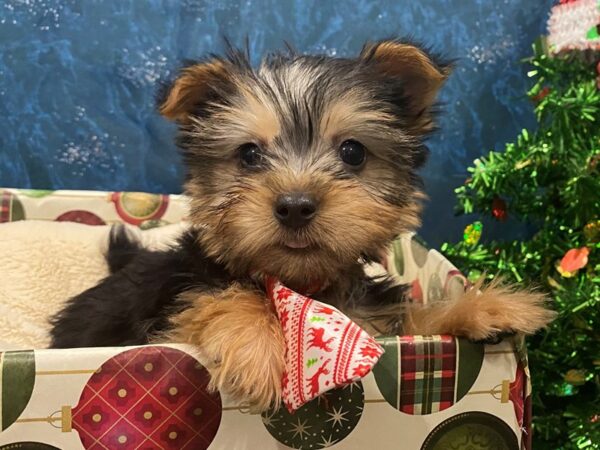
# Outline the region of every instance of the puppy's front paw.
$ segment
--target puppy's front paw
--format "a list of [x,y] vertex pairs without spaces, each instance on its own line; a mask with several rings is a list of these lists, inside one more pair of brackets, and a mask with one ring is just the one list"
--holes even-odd
[[[279,404],[281,397],[281,387],[284,365],[281,360],[285,350],[270,342],[265,342],[273,338],[257,336],[256,330],[247,330],[243,336],[232,336],[221,343],[215,341],[213,345],[204,348],[202,353],[214,361],[213,365],[208,367],[211,377],[210,387],[226,393],[242,408],[248,409],[252,412],[261,412]],[[221,351],[217,351],[217,347],[221,347]]]
[[225,393],[239,405],[253,412],[260,412],[279,404],[281,397],[281,384],[284,367],[285,344],[281,326],[271,306],[262,293],[234,286],[216,295],[198,294],[191,292],[185,293],[185,300],[191,301],[192,307],[177,316],[173,321],[175,328],[168,338],[172,341],[186,342],[196,346],[211,375],[209,387]]
[[502,286],[496,281],[485,287],[478,283],[457,300],[449,301],[439,301],[421,308],[408,309],[406,319],[406,332],[414,334],[449,334],[466,337],[474,341],[492,342],[498,340],[498,336],[508,335],[517,333],[532,334],[544,327],[555,317],[555,313],[546,307],[546,299],[542,294],[520,290]]
[[497,282],[481,288],[476,286],[466,293],[462,301],[462,308],[456,312],[456,320],[463,323],[455,333],[478,341],[495,340],[514,334],[532,334],[544,327],[555,317],[555,313],[546,307],[546,298],[541,294],[502,286]]

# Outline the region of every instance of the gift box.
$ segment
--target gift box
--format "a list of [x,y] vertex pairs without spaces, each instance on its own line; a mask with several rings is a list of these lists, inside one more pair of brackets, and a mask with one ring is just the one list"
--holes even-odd
[[[385,352],[371,373],[356,383],[325,393],[293,413],[281,408],[258,415],[249,413],[221,393],[207,392],[208,372],[189,346],[175,345],[48,350],[38,349],[0,352],[0,449],[319,449],[333,446],[340,449],[421,449],[425,450],[474,449],[530,449],[530,381],[523,341],[515,337],[495,345],[480,345],[455,336],[378,336]],[[146,229],[184,221],[188,205],[184,196],[118,192],[40,191],[1,189],[0,222],[27,220],[73,221],[91,225],[125,222]],[[456,297],[466,288],[466,278],[438,252],[430,249],[414,234],[406,234],[394,241],[382,265],[401,282],[409,285],[413,300],[425,302]]]

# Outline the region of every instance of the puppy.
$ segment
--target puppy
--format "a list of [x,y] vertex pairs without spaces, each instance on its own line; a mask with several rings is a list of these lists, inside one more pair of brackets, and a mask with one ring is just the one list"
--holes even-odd
[[225,57],[212,57],[184,68],[163,99],[159,112],[179,125],[179,141],[187,171],[186,192],[191,200],[190,228],[172,249],[159,252],[144,249],[121,228],[114,228],[107,257],[111,275],[96,286],[70,300],[64,310],[53,319],[52,342],[53,348],[145,344],[149,342],[173,341],[194,344],[208,365],[213,385],[257,412],[279,403],[284,365],[284,342],[281,328],[260,284],[255,283],[249,274],[258,272],[275,276],[288,286],[302,292],[317,286],[315,297],[337,307],[355,319],[376,327],[380,333],[457,334],[476,340],[489,339],[506,332],[532,333],[552,318],[539,295],[493,286],[481,290],[478,285],[457,301],[439,302],[425,306],[406,302],[405,289],[387,280],[366,277],[362,263],[373,261],[396,236],[418,226],[423,196],[417,171],[428,155],[423,141],[433,129],[436,95],[451,71],[449,65],[415,45],[398,39],[366,44],[356,59],[279,53],[267,56],[256,70],[245,53],[230,48]]

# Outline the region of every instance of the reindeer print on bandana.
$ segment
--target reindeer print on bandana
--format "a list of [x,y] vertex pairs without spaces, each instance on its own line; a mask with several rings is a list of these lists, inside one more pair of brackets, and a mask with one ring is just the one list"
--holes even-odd
[[283,400],[287,409],[292,412],[316,397],[332,389],[344,386],[354,382],[367,375],[383,353],[383,348],[369,335],[355,323],[335,308],[324,304],[302,295],[284,286],[277,279],[267,278],[267,294],[273,303],[283,328],[286,344],[286,370],[282,380]]

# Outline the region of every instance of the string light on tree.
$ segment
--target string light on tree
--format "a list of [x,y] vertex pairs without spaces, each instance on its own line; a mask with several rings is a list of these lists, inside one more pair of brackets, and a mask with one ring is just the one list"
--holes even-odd
[[464,242],[468,245],[476,245],[479,241],[482,235],[483,225],[480,221],[476,221],[466,227],[464,231],[463,238]]
[[507,206],[506,201],[499,197],[495,197],[492,201],[492,214],[494,218],[500,221],[504,221],[508,218]]
[[571,249],[567,251],[557,266],[557,269],[562,276],[568,278],[572,277],[576,274],[578,270],[586,266],[588,262],[589,249],[586,247],[582,247],[584,248]]

